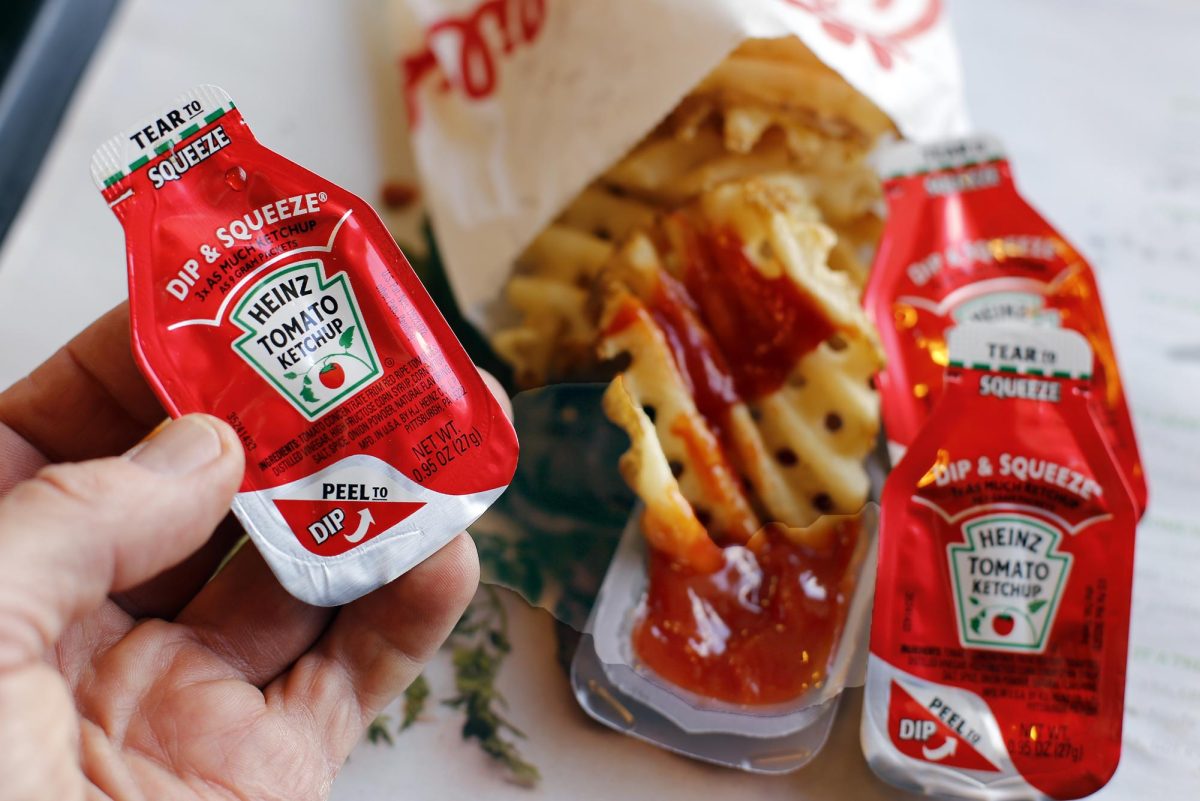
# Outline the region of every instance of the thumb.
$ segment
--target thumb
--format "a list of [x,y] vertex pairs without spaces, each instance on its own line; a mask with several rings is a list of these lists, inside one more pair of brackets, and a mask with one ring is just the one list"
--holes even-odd
[[0,669],[43,656],[73,619],[100,605],[109,593],[131,588],[179,562],[203,544],[227,510],[243,475],[243,450],[234,432],[220,420],[204,415],[189,415],[167,425],[159,434],[121,457],[47,466],[0,501]]

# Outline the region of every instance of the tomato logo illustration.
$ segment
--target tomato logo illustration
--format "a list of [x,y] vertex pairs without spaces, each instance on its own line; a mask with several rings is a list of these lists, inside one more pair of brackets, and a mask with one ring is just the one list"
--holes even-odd
[[[380,373],[374,354],[368,347],[356,346],[356,326],[352,325],[343,329],[335,344],[343,349],[320,357],[309,363],[300,365],[298,369],[287,371],[281,375],[286,381],[300,381],[300,387],[296,394],[304,403],[316,406],[330,404],[365,381],[374,380]],[[322,397],[318,397],[317,392],[322,392]]]
[[1000,636],[1007,636],[1013,631],[1015,624],[1015,620],[1011,615],[1005,614],[996,615],[992,620],[992,627],[995,633]]
[[341,386],[345,380],[345,371],[341,364],[331,361],[320,370],[318,377],[322,385],[330,389],[335,389]]

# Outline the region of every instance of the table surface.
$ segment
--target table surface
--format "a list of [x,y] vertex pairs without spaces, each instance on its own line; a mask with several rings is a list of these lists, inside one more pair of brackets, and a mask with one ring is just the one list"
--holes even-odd
[[[1183,0],[1010,0],[1002,4],[959,1],[950,4],[962,51],[969,104],[977,128],[998,134],[1007,142],[1023,192],[1092,260],[1098,271],[1150,477],[1152,505],[1139,531],[1124,756],[1115,779],[1096,799],[1180,798],[1200,795],[1200,581],[1200,515],[1193,500],[1200,483],[1200,413],[1194,399],[1200,391],[1200,96],[1199,4]],[[402,111],[390,61],[384,0],[331,3],[314,0],[213,0],[199,5],[126,0],[81,83],[0,257],[0,386],[26,373],[82,326],[126,295],[121,231],[92,186],[86,165],[95,146],[145,111],[198,83],[213,82],[229,88],[262,141],[362,196],[375,199],[382,181],[412,174],[402,142]],[[437,709],[390,747],[362,744],[333,788],[334,799],[443,798],[683,797],[737,792],[741,798],[876,799],[907,797],[872,779],[857,747],[859,693],[849,692],[829,746],[812,765],[788,777],[762,778],[692,763],[590,724],[577,708],[555,659],[552,620],[509,597],[515,649],[500,678],[513,721],[530,734],[522,749],[545,775],[537,791],[508,784],[473,745],[461,742],[457,717]],[[429,673],[436,698],[451,692],[449,664],[442,654]],[[415,231],[416,218],[400,215],[389,221],[402,233]]]

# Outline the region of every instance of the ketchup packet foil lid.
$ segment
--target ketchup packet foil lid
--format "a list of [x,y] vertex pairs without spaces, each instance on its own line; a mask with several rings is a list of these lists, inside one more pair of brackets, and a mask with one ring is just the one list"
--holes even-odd
[[889,364],[879,377],[884,426],[894,455],[912,443],[939,397],[947,360],[945,329],[963,323],[1017,322],[1074,329],[1085,336],[1095,356],[1093,405],[1130,485],[1140,515],[1147,503],[1147,485],[1095,276],[1085,259],[1019,195],[1000,143],[985,135],[932,144],[900,143],[877,154],[876,165],[883,178],[889,216],[863,302],[880,332]]
[[449,541],[503,493],[515,470],[518,446],[511,425],[378,217],[366,202],[258,144],[225,91],[203,85],[104,144],[92,158],[92,175],[126,232],[134,356],[171,416],[203,411],[227,421],[239,433],[246,452],[246,473],[232,508],[285,588],[307,603],[326,606],[349,602],[402,574]]
[[1092,356],[1084,336],[1064,328],[1002,325],[966,325],[949,330],[949,366],[941,401],[886,483],[883,494],[879,561],[861,736],[868,762],[878,775],[893,784],[945,797],[982,800],[1083,797],[1106,785],[1120,758],[1136,513],[1129,489],[1090,405]]

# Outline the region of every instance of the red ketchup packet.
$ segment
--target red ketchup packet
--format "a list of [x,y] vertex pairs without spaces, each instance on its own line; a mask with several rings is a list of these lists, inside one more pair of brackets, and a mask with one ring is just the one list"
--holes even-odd
[[260,145],[224,90],[203,85],[104,144],[92,158],[92,175],[126,232],[134,357],[171,416],[203,411],[225,420],[239,433],[246,452],[246,472],[232,508],[284,587],[305,602],[326,606],[346,603],[386,583],[425,559],[478,517],[504,491],[516,468],[517,445],[513,428],[384,226],[366,202]]
[[894,459],[914,440],[940,395],[946,358],[945,330],[958,324],[1012,321],[1074,329],[1086,337],[1095,356],[1093,405],[1130,486],[1140,515],[1147,504],[1147,485],[1095,276],[1085,259],[1019,195],[1000,144],[989,137],[980,136],[928,145],[900,143],[879,154],[878,163],[888,204],[888,220],[865,296],[864,305],[880,332],[889,364],[878,378],[884,424]]
[[948,331],[949,363],[940,402],[884,486],[875,600],[862,727],[863,747],[873,771],[893,784],[947,797],[985,801],[1043,797],[1070,799],[1089,795],[1105,785],[1117,767],[1120,752],[1135,532],[1137,513],[1117,460],[1093,412],[1092,355],[1084,336],[1065,328],[974,324]]

